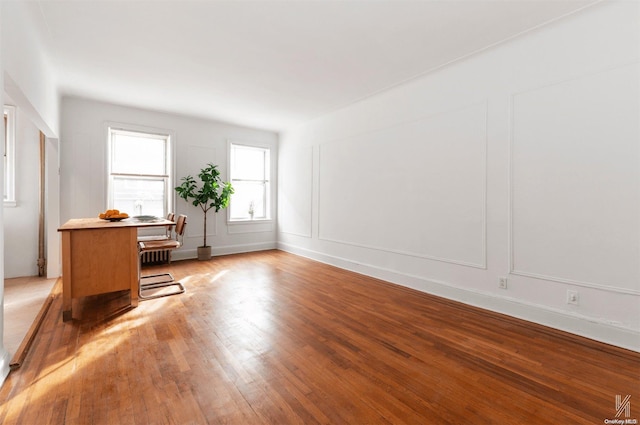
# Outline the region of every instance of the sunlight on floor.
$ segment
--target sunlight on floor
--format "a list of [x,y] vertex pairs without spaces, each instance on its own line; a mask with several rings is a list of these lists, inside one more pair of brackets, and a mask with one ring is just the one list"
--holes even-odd
[[5,279],[4,284],[4,338],[3,345],[8,352],[13,355],[19,347],[37,315],[50,293],[57,279],[47,279],[34,276],[32,277],[22,277]]

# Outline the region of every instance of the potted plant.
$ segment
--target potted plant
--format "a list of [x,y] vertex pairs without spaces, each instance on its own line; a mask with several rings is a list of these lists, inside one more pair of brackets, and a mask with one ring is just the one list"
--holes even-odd
[[209,260],[211,257],[211,246],[207,246],[207,212],[213,208],[216,213],[225,208],[229,205],[230,198],[234,191],[231,183],[222,181],[221,177],[216,165],[209,163],[206,167],[201,170],[198,176],[200,180],[200,186],[196,179],[189,175],[181,179],[182,183],[175,189],[179,196],[193,205],[201,208],[204,214],[204,236],[203,245],[198,248],[198,260]]

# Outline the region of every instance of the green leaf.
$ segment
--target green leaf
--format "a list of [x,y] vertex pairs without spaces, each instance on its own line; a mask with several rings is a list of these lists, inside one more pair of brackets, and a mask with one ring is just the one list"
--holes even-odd
[[199,183],[196,179],[189,175],[181,178],[181,184],[174,188],[180,198],[192,203],[193,206],[199,207],[204,211],[206,221],[206,213],[210,208],[215,208],[215,212],[228,207],[231,195],[235,192],[230,182],[223,182],[216,164],[209,163],[198,173]]

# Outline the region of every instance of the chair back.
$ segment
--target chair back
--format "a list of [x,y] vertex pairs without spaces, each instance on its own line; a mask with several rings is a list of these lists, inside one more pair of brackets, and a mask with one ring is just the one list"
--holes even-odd
[[187,221],[187,216],[182,214],[180,215],[179,215],[177,220],[175,229],[176,235],[176,239],[177,241],[179,237],[182,238],[186,227]]
[[[166,236],[167,238],[171,238],[172,231],[173,229],[173,225],[170,225],[166,226]],[[166,219],[173,222],[175,218],[175,214],[171,212],[169,214],[168,212]]]

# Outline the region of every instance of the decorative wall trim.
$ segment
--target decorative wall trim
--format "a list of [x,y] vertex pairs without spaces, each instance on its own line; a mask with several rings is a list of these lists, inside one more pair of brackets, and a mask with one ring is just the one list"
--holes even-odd
[[305,234],[297,232],[288,231],[284,230],[279,230],[279,233],[292,235],[309,239],[312,239],[311,228],[309,234]]
[[558,85],[596,76],[628,67],[640,64],[640,61],[633,60],[629,62],[613,66],[609,66],[595,71],[573,76],[568,78],[558,79],[544,84],[531,87],[511,93],[511,98],[520,95],[536,91],[547,88],[553,87]]
[[255,220],[251,221],[245,221],[227,222],[227,234],[237,234],[256,233],[273,232],[275,229],[275,222],[272,220]]
[[589,317],[519,300],[453,286],[446,282],[428,279],[422,277],[368,264],[357,263],[351,260],[284,243],[278,242],[278,249],[294,254],[354,272],[379,279],[430,294],[517,318],[627,349],[640,352],[640,332],[632,329]]
[[311,201],[308,207],[309,209],[309,216],[310,220],[307,234],[306,233],[290,231],[281,228],[283,227],[278,225],[279,229],[278,230],[280,233],[293,235],[310,239],[313,234],[313,197],[314,189],[313,191],[314,183],[313,185],[315,171],[314,162],[314,148],[312,145],[310,148],[310,161],[309,168],[311,175],[311,179],[310,186],[308,189],[310,194],[312,194]]
[[[482,168],[483,181],[482,194],[482,239],[481,243],[482,247],[482,263],[467,262],[454,259],[394,249],[348,241],[332,238],[322,236],[320,220],[319,214],[317,222],[317,239],[329,242],[396,254],[442,262],[481,269],[487,269],[488,244],[487,237],[487,202],[488,180],[487,170],[488,154],[488,130],[489,126],[488,107],[488,99],[483,99],[482,101],[476,102],[434,113],[414,119],[395,123],[388,126],[346,137],[333,140],[331,142],[343,141],[368,134],[373,134],[399,126],[433,118],[437,116],[461,111],[476,106],[482,105],[484,108],[484,117],[485,125],[483,137],[484,141],[483,147]],[[319,169],[318,172],[318,211],[321,207],[321,192],[320,188],[322,181]],[[319,163],[321,163],[322,143],[318,147],[318,153]]]
[[526,89],[511,93],[509,97],[509,121],[508,162],[508,258],[508,268],[510,274],[560,283],[595,289],[610,292],[637,296],[640,295],[640,290],[611,286],[585,281],[569,279],[557,276],[536,273],[519,270],[515,267],[514,228],[514,163],[515,123],[515,110],[514,101],[517,96],[592,77],[622,69],[640,64],[640,61],[634,61],[624,64],[606,68],[596,71],[550,82],[546,84],[534,87],[530,87]]
[[407,251],[389,249],[376,246],[372,246],[334,239],[318,237],[319,240],[362,248],[378,251],[385,252],[407,256],[417,258],[419,258],[448,263],[481,269],[487,269],[486,262],[486,256],[484,264],[477,264],[464,262],[457,260],[450,259],[420,254]]
[[[195,238],[203,239],[204,235],[204,215],[200,208],[194,208],[189,211],[182,211],[176,214],[176,218],[178,214],[187,214],[187,224],[184,236],[185,239],[197,239]],[[207,237],[218,236],[218,214],[216,213],[208,214],[207,215]],[[190,233],[190,229],[195,231],[191,232]],[[189,213],[193,210],[193,214]],[[191,209],[191,204],[189,204],[189,205]]]
[[[187,227],[184,237],[186,239],[203,239],[204,235],[203,230],[203,221],[198,222],[199,231],[193,232],[194,233],[189,232]],[[209,216],[208,220],[207,231],[207,238],[214,236],[217,236],[218,232],[217,231],[217,225],[212,226],[211,219]],[[196,223],[193,223],[191,218],[189,218],[190,221],[188,222],[189,226],[194,227]],[[189,214],[188,217],[192,217]]]
[[285,230],[280,230],[280,234],[281,233],[289,235],[298,236],[302,238],[311,239],[311,229],[309,229],[309,233],[307,234],[296,232],[289,232]]
[[596,289],[608,292],[630,295],[640,296],[640,291],[638,290],[598,284],[589,282],[586,282],[545,275],[515,270],[511,270],[509,274],[549,281],[589,288]]

